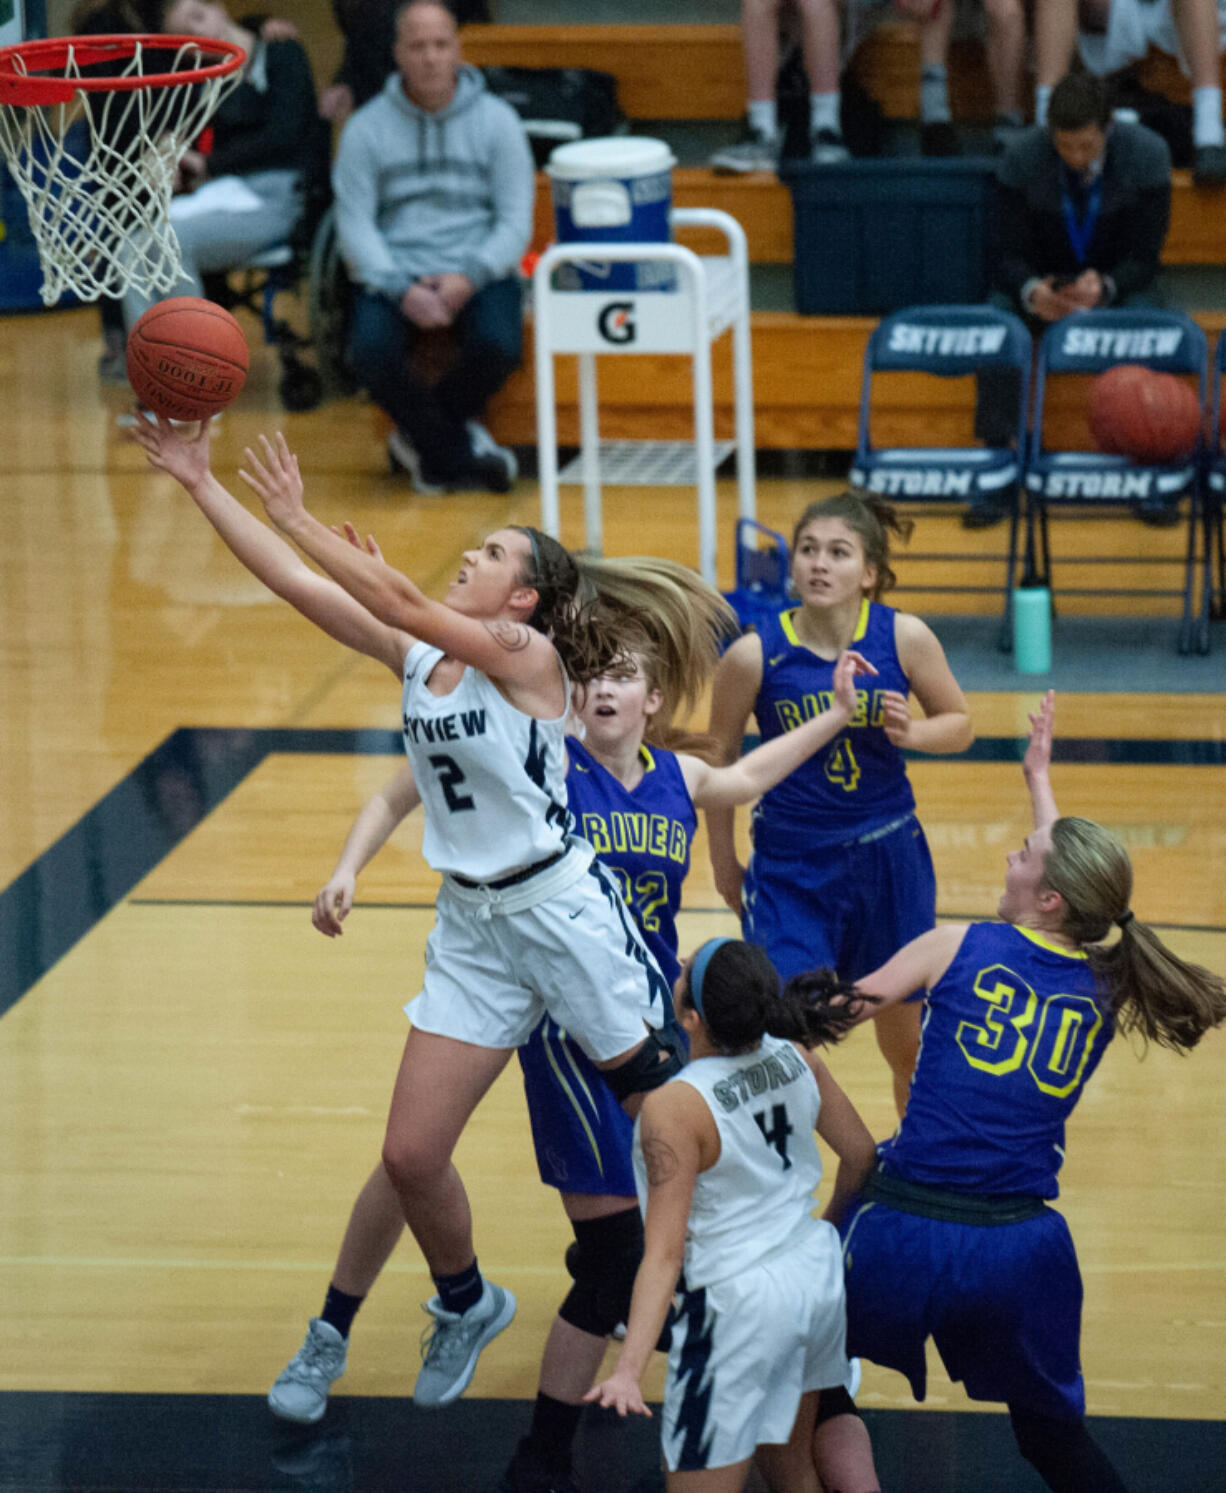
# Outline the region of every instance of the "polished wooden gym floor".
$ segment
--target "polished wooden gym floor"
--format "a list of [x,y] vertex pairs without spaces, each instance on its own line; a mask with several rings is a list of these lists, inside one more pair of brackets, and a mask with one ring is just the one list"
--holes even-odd
[[[153,473],[114,423],[124,395],[96,382],[97,318],[86,310],[0,320],[0,392],[6,414],[0,512],[0,1488],[486,1488],[525,1424],[545,1329],[565,1289],[563,1213],[536,1179],[516,1066],[510,1067],[468,1129],[457,1160],[472,1193],[482,1267],[519,1296],[518,1319],[482,1358],[470,1396],[451,1411],[423,1418],[408,1406],[429,1282],[411,1242],[404,1244],[354,1326],[350,1368],[319,1435],[286,1441],[261,1400],[319,1308],[352,1197],[373,1164],[406,1025],[399,1006],[417,990],[434,886],[411,822],[367,871],[343,940],[324,942],[308,915],[360,803],[397,768],[398,689],[390,677],[323,638],[246,575],[171,480]],[[1115,1044],[1071,1124],[1062,1202],[1079,1246],[1086,1282],[1084,1361],[1090,1410],[1136,1489],[1226,1489],[1226,1047],[1214,1033],[1186,1060]],[[1070,743],[1054,777],[1061,805],[1116,826],[1135,859],[1137,908],[1181,953],[1226,969],[1226,640],[1217,635],[1198,693],[1079,694],[1059,700],[1058,734]],[[259,431],[282,427],[300,456],[314,510],[328,521],[352,518],[429,591],[439,592],[463,548],[502,523],[536,521],[536,489],[422,499],[384,472],[382,427],[367,404],[338,399],[305,416],[279,412],[274,360],[257,349],[251,384],[215,435],[215,470],[235,490],[242,450]],[[912,771],[938,870],[942,915],[991,916],[1009,850],[1028,827],[1016,744],[1038,691],[1004,664],[999,690],[972,697],[978,743],[966,760],[917,762]],[[901,1377],[866,1364],[861,1399],[878,1439],[885,1488],[1021,1491],[1039,1486],[1013,1457],[1002,1417],[975,1411],[933,1360],[927,1405],[914,1407]],[[693,504],[686,490],[607,493],[607,550],[693,556]],[[617,1493],[651,1472],[653,1426],[585,1428],[589,1486]],[[869,1035],[858,1033],[831,1061],[876,1135],[891,1129],[889,1081]],[[700,846],[681,923],[683,947],[736,924],[718,902]],[[760,516],[784,530],[820,483],[763,481]],[[729,585],[734,489],[721,484],[722,582]],[[934,551],[968,543],[952,519],[936,520]],[[566,538],[579,543],[578,493],[567,491]]]

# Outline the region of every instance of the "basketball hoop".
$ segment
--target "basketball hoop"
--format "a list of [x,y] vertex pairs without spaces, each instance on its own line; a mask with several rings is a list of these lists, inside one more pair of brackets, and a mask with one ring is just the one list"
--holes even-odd
[[181,276],[180,252],[168,216],[177,164],[238,78],[246,53],[232,42],[183,36],[120,35],[58,38],[26,42],[0,50],[0,146],[25,201],[43,268],[42,301],[52,306],[66,290],[83,300],[120,296],[129,287],[157,296],[171,289]]

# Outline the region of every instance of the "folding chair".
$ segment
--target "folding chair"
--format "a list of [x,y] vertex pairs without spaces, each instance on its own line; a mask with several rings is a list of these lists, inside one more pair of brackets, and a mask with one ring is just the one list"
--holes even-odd
[[[1181,596],[1184,603],[1177,647],[1181,653],[1208,651],[1211,593],[1210,546],[1200,472],[1202,450],[1184,459],[1164,462],[1143,462],[1095,451],[1048,449],[1044,439],[1044,423],[1051,375],[1096,375],[1121,363],[1139,364],[1159,371],[1196,376],[1201,405],[1205,404],[1208,367],[1207,339],[1198,325],[1183,312],[1141,308],[1080,312],[1049,326],[1039,343],[1032,431],[1026,461],[1027,522],[1026,567],[1036,584],[1052,586],[1048,509],[1052,504],[1131,509],[1158,500],[1176,504],[1185,493],[1190,499],[1183,588],[1070,588],[1066,595],[1116,595]],[[1179,562],[1160,556],[1139,557],[1134,563],[1167,564]],[[1079,556],[1084,561],[1106,563],[1106,556]],[[1197,573],[1202,575],[1200,601],[1196,596]]]
[[[850,473],[852,485],[908,503],[923,502],[968,504],[978,497],[1006,506],[1009,521],[1000,645],[1007,652],[1011,646],[1012,595],[1017,579],[1020,483],[1025,445],[1032,339],[1021,319],[990,306],[915,306],[884,317],[870,337],[863,361],[857,452]],[[873,375],[888,372],[913,372],[944,378],[971,376],[990,369],[1011,369],[1016,373],[1018,401],[1009,442],[998,444],[955,447],[890,447],[872,443]],[[910,588],[937,592],[980,591],[981,587],[939,585]],[[983,555],[947,554],[923,557],[945,561],[982,560]]]
[[725,593],[744,629],[748,630],[767,617],[774,615],[794,604],[789,592],[790,572],[790,551],[785,537],[753,519],[742,516],[736,523],[736,586],[731,592]]

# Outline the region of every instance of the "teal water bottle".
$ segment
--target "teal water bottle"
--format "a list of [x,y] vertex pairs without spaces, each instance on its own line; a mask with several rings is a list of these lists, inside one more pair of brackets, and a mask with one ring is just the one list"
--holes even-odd
[[1028,674],[1044,674],[1050,671],[1052,662],[1051,643],[1051,595],[1048,587],[1033,586],[1018,588],[1013,595],[1013,647],[1015,666],[1018,672]]

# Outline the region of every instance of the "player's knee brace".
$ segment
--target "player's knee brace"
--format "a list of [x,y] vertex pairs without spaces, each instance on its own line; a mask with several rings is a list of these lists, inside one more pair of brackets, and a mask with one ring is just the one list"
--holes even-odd
[[631,1058],[616,1068],[602,1070],[602,1075],[615,1097],[622,1103],[634,1095],[651,1091],[661,1086],[682,1069],[685,1060],[681,1037],[678,1029],[671,1026],[651,1030],[643,1043]]
[[836,1417],[849,1414],[860,1417],[860,1412],[853,1399],[843,1385],[836,1388],[822,1389],[819,1394],[815,1428]]
[[635,1276],[643,1255],[644,1233],[642,1217],[637,1207],[583,1222],[576,1226],[576,1241],[566,1251],[566,1265],[575,1281],[558,1312],[563,1320],[580,1330],[599,1337],[608,1336],[618,1324],[627,1322]]

